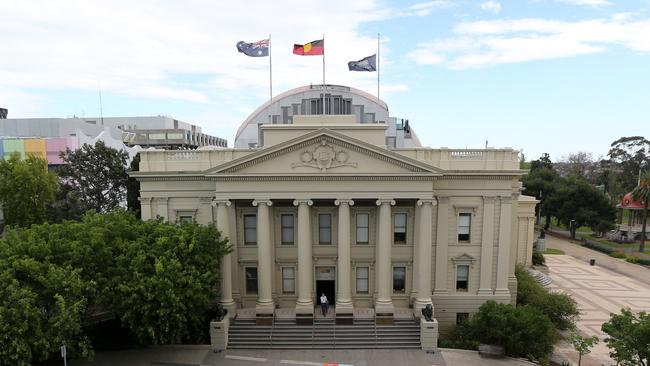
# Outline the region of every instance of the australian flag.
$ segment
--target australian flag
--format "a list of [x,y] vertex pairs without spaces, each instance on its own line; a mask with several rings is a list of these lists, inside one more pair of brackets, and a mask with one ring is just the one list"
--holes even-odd
[[247,43],[243,41],[238,42],[236,45],[238,51],[248,56],[253,57],[264,57],[269,56],[269,39],[265,39],[257,42],[251,43]]
[[360,60],[356,61],[352,61],[348,62],[349,71],[368,71],[372,72],[377,70],[376,65],[376,54],[364,58]]

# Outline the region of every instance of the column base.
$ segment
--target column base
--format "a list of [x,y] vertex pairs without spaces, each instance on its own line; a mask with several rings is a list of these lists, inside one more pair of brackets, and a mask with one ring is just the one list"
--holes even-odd
[[416,299],[414,303],[413,309],[413,313],[416,318],[418,318],[422,317],[422,309],[429,305],[429,304],[433,306],[431,299],[432,298],[426,298],[422,299]]
[[494,294],[494,290],[490,289],[479,289],[477,293],[477,295],[492,295]]
[[236,311],[237,305],[235,301],[231,299],[230,300],[222,301],[220,303],[224,309],[228,310],[227,317],[232,318],[236,317]]
[[274,305],[273,301],[269,301],[261,302],[256,303],[256,325],[272,325],[274,316]]
[[354,310],[352,301],[349,300],[345,301],[337,301],[335,306],[335,310],[336,324],[343,325],[352,325],[354,320]]
[[301,325],[312,325],[314,317],[314,306],[310,299],[305,301],[298,300],[296,304],[296,324]]
[[394,308],[392,300],[377,300],[375,303],[375,319],[377,325],[389,325],[393,324],[394,316]]
[[494,295],[499,296],[510,296],[510,292],[508,288],[498,288],[494,290]]

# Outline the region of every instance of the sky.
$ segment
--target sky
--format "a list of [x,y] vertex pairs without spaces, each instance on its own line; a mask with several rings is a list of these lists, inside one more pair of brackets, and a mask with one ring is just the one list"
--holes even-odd
[[391,116],[408,119],[424,146],[462,148],[503,147],[522,149],[528,161],[548,152],[555,161],[578,151],[591,152],[595,158],[606,155],[611,142],[622,136],[640,135],[650,138],[650,0],[541,0],[481,1],[445,0],[419,1],[345,0],[259,1],[154,1],[150,0],[70,1],[0,0],[0,107],[9,108],[9,118],[100,116],[99,90],[101,89],[103,116],[165,115],[200,125],[206,133],[226,138],[232,147],[236,129],[250,113],[269,98],[269,58],[249,58],[235,50],[237,41],[252,42],[271,37],[274,94],[322,80],[322,58],[292,55],[292,46],[325,37],[326,83],[346,85],[377,94],[377,73],[347,71],[347,62],[377,53],[377,35],[380,40],[380,98],[387,102]]

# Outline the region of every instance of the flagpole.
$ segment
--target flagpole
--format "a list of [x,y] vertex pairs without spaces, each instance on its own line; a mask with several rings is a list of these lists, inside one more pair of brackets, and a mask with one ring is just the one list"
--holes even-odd
[[272,103],[273,97],[272,77],[272,58],[271,39],[271,34],[269,34],[269,76],[270,84],[269,82],[270,98],[270,103]]
[[323,73],[322,94],[322,113],[324,116],[325,112],[325,34],[323,34],[323,55],[322,59],[323,65],[322,63]]
[[377,85],[377,98],[380,99],[380,33],[378,33],[377,36]]

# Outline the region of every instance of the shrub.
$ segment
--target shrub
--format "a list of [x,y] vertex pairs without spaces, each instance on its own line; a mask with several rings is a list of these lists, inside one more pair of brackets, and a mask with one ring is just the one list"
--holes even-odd
[[608,255],[615,258],[623,259],[627,258],[627,255],[623,253],[619,252],[613,252]]
[[543,265],[545,264],[545,260],[544,256],[541,252],[535,251],[534,251],[532,255],[532,264],[535,265]]
[[650,259],[638,258],[638,264],[641,264],[646,266],[650,266]]
[[473,350],[477,350],[478,348],[479,342],[474,338],[473,329],[470,322],[462,322],[453,327],[446,336],[441,338],[440,341],[439,346],[445,348],[449,348]]
[[639,258],[631,256],[630,256],[626,258],[626,262],[632,263],[636,264],[639,263]]
[[515,306],[508,304],[500,304],[493,301],[489,301],[481,306],[478,313],[472,317],[471,322],[472,331],[474,338],[482,343],[493,344],[503,346],[507,355],[516,357],[541,358],[550,353],[557,338],[557,333],[550,319],[541,311],[530,306]]
[[588,239],[584,239],[583,247],[584,246],[591,249],[592,249],[608,254],[609,254],[615,251],[614,250],[606,244],[600,243],[596,241]]
[[553,323],[558,329],[563,330],[568,329],[573,327],[575,322],[579,317],[579,313],[576,302],[568,295],[559,293],[551,293],[545,288],[538,284],[523,266],[516,266],[516,275],[518,283],[517,296],[517,305],[528,305],[542,311]]

